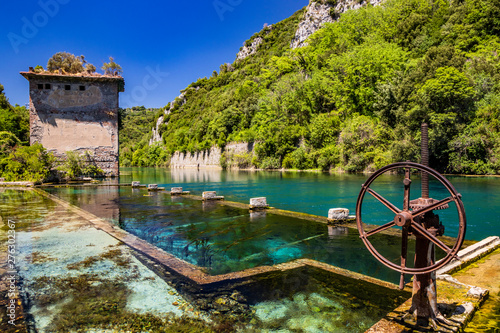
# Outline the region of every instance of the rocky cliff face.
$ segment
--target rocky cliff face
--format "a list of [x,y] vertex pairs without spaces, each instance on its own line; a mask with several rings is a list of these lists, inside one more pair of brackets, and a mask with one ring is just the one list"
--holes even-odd
[[291,48],[295,48],[305,46],[305,40],[311,35],[318,30],[327,22],[333,22],[332,11],[333,7],[327,3],[324,4],[316,1],[312,1],[307,7],[303,19],[300,23],[295,36],[292,40],[290,46]]
[[[258,48],[262,43],[264,40],[262,37],[258,36],[250,39],[250,43],[246,42],[245,44],[238,53],[236,59],[237,60],[242,60],[246,58],[251,55],[256,53]],[[273,29],[273,25],[265,25],[263,31],[267,33]]]
[[161,142],[161,137],[159,132],[159,128],[163,122],[164,118],[164,116],[160,116],[157,121],[156,126],[152,128],[152,136],[149,142],[149,144],[150,146],[158,142]]
[[295,36],[292,40],[290,46],[292,48],[307,46],[306,39],[328,22],[335,22],[343,12],[353,9],[356,9],[366,5],[369,3],[373,5],[378,5],[384,0],[320,0],[316,1],[311,1],[307,7],[303,19],[300,23]]
[[258,46],[263,42],[263,38],[259,37],[256,37],[249,46],[245,45],[242,48],[238,53],[236,59],[237,60],[241,60],[255,53],[256,53]]
[[238,167],[232,164],[238,164],[238,158],[242,159],[245,154],[250,157],[254,154],[253,150],[254,146],[253,143],[239,142],[233,142],[227,144],[223,150],[215,145],[208,150],[195,153],[189,153],[175,152],[172,156],[170,162],[170,168],[183,168],[206,167],[221,167],[221,160],[223,153],[227,160],[227,168]]
[[[152,128],[152,136],[150,140],[149,139],[149,144],[150,146],[157,143],[162,141],[162,139],[159,131],[160,127],[163,123],[166,115],[170,114],[172,111],[174,107],[175,103],[175,101],[171,101],[169,109],[165,110],[163,115],[159,117],[156,123],[155,127]],[[186,94],[182,93],[176,98],[176,100],[180,99],[181,103],[181,105],[185,103],[186,99],[185,100],[185,95]]]

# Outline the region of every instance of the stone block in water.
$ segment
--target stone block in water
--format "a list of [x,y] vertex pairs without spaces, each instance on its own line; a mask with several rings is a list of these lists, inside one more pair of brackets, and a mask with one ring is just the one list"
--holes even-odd
[[132,187],[139,187],[141,185],[140,182],[141,181],[132,181]]
[[349,215],[349,210],[344,208],[333,208],[329,210],[328,215],[328,220],[336,221],[339,220],[344,220],[348,219]]
[[257,198],[251,198],[250,201],[250,209],[257,209],[268,208],[269,206],[267,203],[266,197],[259,197]]
[[183,188],[181,187],[175,187],[171,188],[171,194],[174,195],[179,195],[183,194]]
[[202,199],[205,200],[221,200],[225,198],[222,196],[217,196],[216,191],[206,191],[202,193]]
[[157,190],[159,189],[158,184],[149,184],[148,186],[148,190],[152,191]]

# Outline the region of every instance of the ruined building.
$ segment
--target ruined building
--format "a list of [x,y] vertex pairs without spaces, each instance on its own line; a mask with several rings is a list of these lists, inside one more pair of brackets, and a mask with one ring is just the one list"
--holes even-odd
[[124,92],[124,79],[119,76],[81,75],[68,75],[62,74],[36,73],[31,71],[19,73],[29,81],[30,101],[30,144],[37,142],[41,143],[47,150],[53,152],[56,157],[63,158],[66,151],[84,152],[88,151],[98,166],[108,175],[117,176],[119,172],[118,112],[119,104],[119,92]]

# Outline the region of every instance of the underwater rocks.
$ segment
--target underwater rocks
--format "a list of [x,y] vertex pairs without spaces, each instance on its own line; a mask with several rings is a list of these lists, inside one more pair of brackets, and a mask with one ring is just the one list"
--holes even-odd
[[219,291],[213,293],[200,295],[196,296],[195,306],[199,309],[208,313],[213,316],[219,317],[223,316],[227,319],[240,322],[245,322],[247,318],[252,312],[245,297],[238,291],[231,291],[223,292]]
[[259,303],[252,307],[255,312],[255,318],[248,327],[250,329],[256,329],[263,332],[276,332],[277,328],[281,332],[293,332],[297,331],[306,332],[357,332],[366,330],[371,326],[372,322],[368,320],[362,310],[360,311],[347,308],[343,305],[341,301],[329,298],[316,293],[296,293],[291,300],[290,298],[273,301],[267,301]]

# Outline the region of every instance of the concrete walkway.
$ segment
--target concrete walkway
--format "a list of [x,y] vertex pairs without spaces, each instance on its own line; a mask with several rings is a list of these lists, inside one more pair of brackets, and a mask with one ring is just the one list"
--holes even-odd
[[500,248],[492,253],[452,276],[463,283],[484,288],[489,290],[489,297],[476,313],[464,332],[500,332]]

